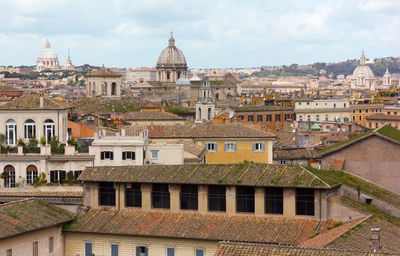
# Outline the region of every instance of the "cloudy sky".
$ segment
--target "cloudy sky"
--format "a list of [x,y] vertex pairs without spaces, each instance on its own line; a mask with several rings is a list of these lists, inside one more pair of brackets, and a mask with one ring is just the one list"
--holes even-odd
[[70,47],[72,60],[75,65],[85,64],[127,67],[154,66],[162,49],[167,46],[170,31],[173,30],[177,47],[184,52],[189,67],[253,67],[263,65],[288,65],[293,63],[304,64],[320,61],[327,62],[358,58],[364,48],[367,58],[393,56],[400,56],[400,0],[301,0],[203,0],[52,0],[0,0],[0,65],[34,65],[39,52],[48,38],[52,46],[57,51],[61,65],[65,63]]

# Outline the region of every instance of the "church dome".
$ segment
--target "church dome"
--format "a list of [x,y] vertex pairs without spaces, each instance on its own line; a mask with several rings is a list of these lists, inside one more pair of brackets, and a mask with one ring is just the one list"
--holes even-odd
[[59,60],[58,59],[57,53],[50,47],[50,44],[48,40],[47,40],[45,44],[45,47],[41,50],[39,54],[38,59],[55,59]]
[[353,78],[362,77],[364,77],[366,79],[374,79],[375,77],[371,69],[366,65],[360,65],[358,66],[357,66],[353,73]]
[[175,46],[175,40],[171,33],[171,36],[169,40],[169,44],[161,53],[159,57],[157,62],[157,66],[176,66],[174,65],[181,66],[186,66],[187,65],[185,57],[182,51]]

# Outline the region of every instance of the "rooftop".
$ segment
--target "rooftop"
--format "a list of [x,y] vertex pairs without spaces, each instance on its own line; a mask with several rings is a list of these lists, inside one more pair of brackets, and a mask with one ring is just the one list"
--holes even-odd
[[38,94],[25,94],[4,105],[0,106],[0,110],[42,110],[40,109],[49,110],[60,110],[69,109],[73,107],[63,102],[60,102],[47,97],[43,96],[43,108],[40,107],[40,97],[42,97]]
[[86,73],[86,77],[114,77],[119,78],[117,77],[122,77],[122,75],[118,73],[111,70],[112,69],[104,68],[104,67],[102,68],[97,70],[93,70],[93,71],[87,74]]
[[372,256],[397,255],[399,254],[375,253],[370,250],[368,251],[345,250],[327,249],[322,249],[302,248],[290,246],[283,246],[267,244],[244,243],[226,242],[220,242],[219,246],[215,255],[216,256],[246,256],[250,255],[253,256],[281,256],[288,255],[311,256]]
[[264,132],[259,130],[239,123],[223,124],[213,124],[208,123],[204,124],[180,125],[150,125],[146,127],[142,127],[134,126],[126,127],[127,134],[136,134],[140,131],[144,129],[148,129],[149,133],[149,138],[188,138],[192,139],[197,138],[262,138],[273,138],[274,136],[270,133]]
[[152,212],[129,210],[110,210],[106,211],[100,210],[89,210],[86,214],[82,214],[72,224],[65,227],[65,231],[70,232],[78,232],[112,234],[157,237],[220,241],[228,240],[233,241],[275,243],[289,245],[297,245],[308,239],[315,232],[323,232],[333,225],[333,221],[322,221],[302,219],[293,219],[280,217],[233,216],[209,214],[188,213]]
[[241,163],[237,164],[209,164],[187,165],[157,165],[135,166],[117,166],[87,167],[79,177],[78,180],[84,181],[101,182],[129,182],[152,183],[189,184],[230,185],[234,185],[272,187],[297,187],[327,189],[332,188],[327,183],[310,172],[301,166],[294,165],[259,164],[257,163]]
[[366,117],[367,120],[381,120],[396,121],[400,121],[400,115],[392,115],[378,114],[374,114],[376,115],[371,115]]
[[10,237],[22,234],[28,232],[53,226],[67,222],[74,219],[74,215],[60,208],[37,199],[26,199],[19,201],[0,205],[0,239],[4,239]]
[[164,112],[154,111],[148,111],[146,112],[133,112],[126,114],[125,115],[127,121],[172,121],[177,120],[181,121],[186,119],[181,117],[174,114]]

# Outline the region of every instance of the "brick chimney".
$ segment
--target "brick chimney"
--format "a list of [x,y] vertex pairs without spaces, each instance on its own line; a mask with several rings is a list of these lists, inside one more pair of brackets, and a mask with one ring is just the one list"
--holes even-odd
[[381,250],[380,233],[380,228],[371,228],[371,237],[370,242],[371,240],[372,248],[373,252],[379,252]]

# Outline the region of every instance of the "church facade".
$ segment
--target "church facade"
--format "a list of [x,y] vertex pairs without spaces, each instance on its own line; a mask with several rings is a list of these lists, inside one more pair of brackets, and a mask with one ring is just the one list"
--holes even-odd
[[376,81],[375,76],[370,68],[366,63],[366,58],[363,51],[361,56],[360,59],[360,63],[356,68],[353,73],[351,80],[351,89],[365,89],[373,91],[375,91]]

